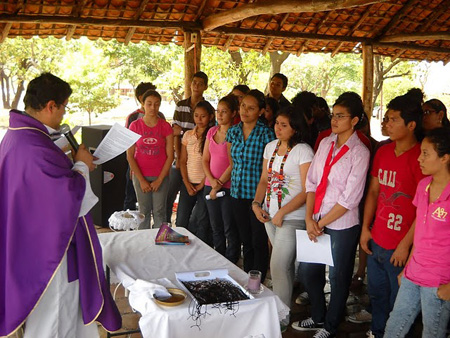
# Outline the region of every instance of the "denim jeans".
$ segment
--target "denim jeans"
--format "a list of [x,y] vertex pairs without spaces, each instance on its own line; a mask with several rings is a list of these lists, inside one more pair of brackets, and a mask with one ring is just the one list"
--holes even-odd
[[180,190],[181,185],[183,185],[182,180],[180,169],[175,169],[177,168],[173,165],[170,169],[169,176],[169,186],[167,195],[166,210],[166,222],[171,223],[171,219],[173,210],[173,205],[177,196],[177,195]]
[[243,267],[245,272],[252,270],[258,270],[262,272],[261,281],[264,281],[268,268],[269,259],[268,238],[267,234],[265,230],[264,224],[258,221],[251,208],[252,199],[238,199],[231,197],[232,204],[231,202],[234,217],[239,233],[240,240],[243,245]]
[[[225,191],[225,195],[214,200],[206,200],[206,204],[208,211],[211,227],[212,229],[213,243],[215,250],[224,256],[233,263],[237,263],[240,255],[240,245],[239,234],[232,214],[230,190],[222,187],[221,191]],[[204,186],[204,196],[209,195],[212,189],[211,186]]]
[[137,199],[135,191],[132,180],[130,174],[130,170],[129,165],[128,167],[125,180],[126,180],[126,185],[124,203],[123,209],[125,210],[129,209],[130,210],[136,210],[136,207]]
[[387,323],[384,337],[389,338],[405,337],[413,323],[417,315],[422,311],[423,332],[421,337],[428,338],[446,338],[447,325],[450,315],[450,301],[441,300],[437,295],[437,287],[423,287],[416,284],[404,277],[402,277],[401,285],[397,296],[393,310],[390,314],[389,319]]
[[396,297],[399,289],[397,276],[402,271],[403,267],[396,267],[389,262],[394,250],[386,250],[371,240],[369,243],[371,247],[372,255],[368,255],[367,266],[368,291],[372,309],[372,318],[371,329],[376,338],[380,338],[384,336],[384,331],[389,314],[393,308]]
[[[165,177],[159,188],[157,192],[153,192],[143,193],[139,182],[137,178],[133,175],[133,182],[136,193],[137,198],[139,207],[139,211],[145,215],[145,220],[143,224],[141,224],[140,229],[146,229],[150,228],[151,214],[153,214],[153,222],[154,220],[153,228],[159,228],[166,218],[165,211],[165,206],[167,194],[168,186],[168,179],[169,178]],[[154,181],[158,177],[145,177],[146,180],[150,182]]]
[[281,227],[274,226],[270,221],[265,223],[265,226],[268,236],[273,247],[270,262],[270,267],[273,286],[273,291],[287,306],[291,307],[291,302],[295,269],[296,243],[296,229],[305,230],[306,228],[305,220],[284,220]]
[[[199,191],[193,196],[189,195],[184,184],[181,185],[180,194],[177,212],[176,222],[176,226],[186,228],[200,239],[212,247],[212,232],[209,220],[209,217],[203,192],[203,189]],[[197,213],[198,214],[194,222],[191,218],[191,214],[193,213],[194,206]]]
[[315,323],[324,323],[325,329],[333,334],[336,333],[338,325],[344,317],[346,309],[346,301],[349,294],[349,288],[351,283],[357,245],[359,240],[360,226],[357,225],[350,228],[342,230],[333,230],[325,228],[324,232],[330,235],[331,243],[331,247],[334,266],[329,268],[329,276],[331,288],[330,302],[326,310],[326,306],[324,290],[325,282],[325,265],[313,263],[300,263],[301,278],[306,290],[309,295],[311,303],[311,316]]

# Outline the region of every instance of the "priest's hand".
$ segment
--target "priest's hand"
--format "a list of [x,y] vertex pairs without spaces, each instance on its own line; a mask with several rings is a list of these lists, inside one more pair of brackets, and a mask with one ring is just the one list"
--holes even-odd
[[75,162],[76,162],[80,161],[85,163],[91,172],[94,170],[96,166],[93,162],[95,159],[93,155],[89,152],[83,144],[81,144],[78,149],[73,158],[74,158]]

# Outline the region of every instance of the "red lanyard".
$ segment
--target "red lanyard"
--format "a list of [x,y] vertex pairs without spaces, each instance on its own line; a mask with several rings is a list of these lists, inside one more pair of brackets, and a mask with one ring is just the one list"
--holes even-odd
[[289,145],[284,156],[283,157],[278,175],[275,176],[272,169],[273,163],[280,146],[281,142],[279,140],[269,162],[268,173],[268,182],[266,194],[266,201],[267,209],[269,209],[272,189],[272,179],[277,178],[274,184],[278,183],[277,188],[278,208],[279,209],[281,208],[282,196],[282,188],[284,181],[284,166],[287,158],[291,149]]

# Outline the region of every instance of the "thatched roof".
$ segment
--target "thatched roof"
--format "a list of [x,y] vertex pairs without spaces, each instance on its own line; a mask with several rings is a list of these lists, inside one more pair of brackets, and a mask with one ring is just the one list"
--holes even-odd
[[311,52],[337,53],[342,52],[359,52],[362,43],[374,45],[374,53],[391,57],[433,61],[450,61],[450,0],[398,0],[384,1],[360,0],[150,0],[0,0],[0,43],[6,38],[39,36],[44,37],[51,36],[68,39],[86,36],[91,39],[115,39],[124,43],[144,41],[151,43],[183,43],[184,37],[183,31],[200,31],[202,44],[232,50],[285,51],[296,54]]

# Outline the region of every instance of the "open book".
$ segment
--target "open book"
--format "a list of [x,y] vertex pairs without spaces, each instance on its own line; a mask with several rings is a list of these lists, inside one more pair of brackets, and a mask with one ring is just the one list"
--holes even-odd
[[175,231],[170,227],[169,227],[167,223],[163,223],[160,228],[155,239],[155,244],[160,245],[186,245],[190,244],[190,241],[188,237],[180,234]]

